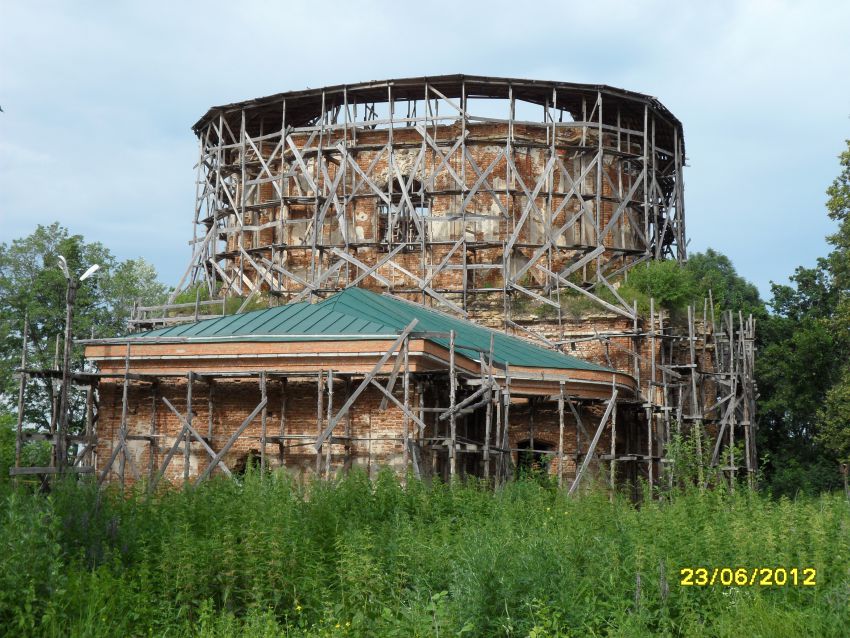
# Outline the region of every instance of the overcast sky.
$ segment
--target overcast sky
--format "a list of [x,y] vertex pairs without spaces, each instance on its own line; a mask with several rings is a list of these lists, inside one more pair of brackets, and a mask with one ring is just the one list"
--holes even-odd
[[659,1],[525,2],[286,2],[233,1],[52,2],[0,0],[0,241],[7,242],[55,219],[88,239],[104,242],[120,259],[141,256],[154,263],[165,281],[174,285],[189,261],[197,145],[190,126],[211,106],[288,90],[393,77],[463,73],[607,84],[657,96],[684,124],[688,163],[685,175],[686,221],[691,253],[711,247],[729,255],[740,272],[767,294],[770,281],[785,281],[797,265],[811,265],[828,250],[823,237],[832,229],[824,210],[825,190],[838,173],[837,157],[850,133],[850,1],[663,2]]

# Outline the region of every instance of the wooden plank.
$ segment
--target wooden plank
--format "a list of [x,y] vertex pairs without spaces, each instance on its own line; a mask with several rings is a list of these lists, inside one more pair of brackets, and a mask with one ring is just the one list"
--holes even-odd
[[96,468],[89,466],[68,466],[61,468],[53,466],[31,466],[29,467],[13,467],[9,469],[9,476],[31,475],[64,474],[71,474],[94,473]]
[[[211,458],[215,458],[216,454],[214,450],[210,447],[206,441],[184,416],[177,411],[177,410],[166,397],[162,397],[162,400],[170,410],[171,410],[181,423],[202,446]],[[225,474],[232,477],[232,474],[228,467],[222,462],[220,462],[221,468]]]
[[248,427],[257,415],[266,407],[267,399],[262,399],[261,401],[228,440],[219,452],[215,456],[210,464],[198,478],[194,484],[197,485],[207,478],[219,463],[223,457],[230,449],[236,441]]
[[325,429],[318,437],[314,447],[318,453],[324,441],[328,438],[339,421],[347,412],[365,388],[369,385],[371,381],[380,371],[386,362],[400,346],[408,336],[418,322],[415,318],[407,326],[379,360],[373,368],[366,376],[358,387],[352,394],[340,410],[333,418]]
[[583,476],[586,471],[610,415],[615,406],[618,392],[618,390],[614,389],[611,399],[607,402],[607,406],[592,441],[584,458],[581,466],[568,492],[569,495],[574,494]]

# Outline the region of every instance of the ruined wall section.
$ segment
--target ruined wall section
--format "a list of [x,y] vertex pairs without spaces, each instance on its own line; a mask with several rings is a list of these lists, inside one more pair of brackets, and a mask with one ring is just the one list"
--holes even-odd
[[[551,160],[550,128],[539,125],[471,124],[465,127],[459,122],[429,130],[434,145],[427,144],[417,129],[330,131],[318,144],[314,133],[294,133],[289,136],[295,151],[264,143],[230,151],[230,165],[251,167],[244,181],[235,178],[231,201],[248,201],[242,219],[232,214],[223,230],[225,270],[240,273],[264,289],[299,293],[304,287],[298,280],[314,280],[340,260],[332,248],[346,250],[365,264],[373,265],[399,244],[409,244],[392,262],[420,278],[428,278],[432,288],[464,303],[463,295],[502,295],[506,285],[502,264],[504,247],[519,226],[511,262],[516,273],[546,244],[548,234],[567,226],[554,237],[553,251],[537,257],[550,270],[561,271],[572,260],[598,245],[625,253],[643,253],[638,222],[645,194],[634,167],[641,149],[633,143],[629,154],[611,133],[602,135],[603,161],[596,162],[600,134],[575,128],[557,130],[554,167],[546,167]],[[389,284],[368,276],[362,285],[371,289],[422,293],[417,281],[389,263],[376,270]],[[277,277],[242,254],[241,247],[286,269],[295,277]],[[362,273],[349,264],[322,289],[342,289]],[[539,290],[546,286],[546,276],[530,268],[523,286]],[[625,212],[608,227],[624,193],[631,193]],[[463,136],[467,153],[446,156]],[[322,202],[337,198],[334,212],[312,200],[321,193]],[[260,177],[266,170],[288,176],[275,182]],[[586,267],[574,279],[578,284],[590,281]],[[450,251],[459,238],[464,240],[464,250]],[[539,189],[534,188],[547,174],[552,174]],[[512,159],[504,152],[510,138]]]
[[[360,467],[371,476],[386,466],[401,474],[413,470],[413,460],[403,453],[404,413],[391,403],[381,409],[382,395],[377,389],[366,389],[334,431],[330,444],[323,448],[319,465],[324,476]],[[317,386],[316,381],[268,380],[267,391],[265,463],[269,469],[285,468],[299,475],[315,474],[317,466],[314,444],[317,434]],[[164,404],[167,399],[184,418],[187,412],[187,385],[185,379],[169,379],[155,384],[132,382],[128,385],[127,416],[127,439],[132,463],[142,480],[152,481],[182,430],[181,420]],[[194,381],[192,399],[192,424],[213,450],[220,450],[262,399],[256,378],[237,380]],[[528,423],[538,439],[557,452],[560,428],[555,402],[536,400],[532,417],[528,400],[516,397],[510,407],[509,447],[513,466],[519,461],[518,444],[527,439]],[[420,451],[417,460],[423,475],[448,480],[448,421],[439,421],[433,411],[420,414],[428,427],[422,433],[408,420],[409,434]],[[119,442],[122,413],[122,384],[103,382],[99,385],[100,403],[97,431],[96,470],[102,472]],[[457,418],[459,476],[483,476],[484,410]],[[262,441],[262,419],[258,416],[236,441],[222,459],[231,471],[242,472],[248,462],[259,463]],[[587,449],[590,440],[577,427],[571,413],[564,414],[565,478],[574,478],[578,459]],[[445,407],[446,395],[444,384],[426,383],[411,389],[411,406]],[[211,457],[196,440],[192,440],[188,457],[188,478],[193,481],[209,467]],[[182,441],[162,477],[175,484],[183,483],[186,460]],[[578,407],[592,436],[604,408],[598,403]],[[352,387],[340,379],[334,383],[334,413],[344,403]],[[494,423],[492,432],[491,475],[495,471],[498,455]],[[327,388],[322,389],[322,427],[327,424]],[[546,468],[555,477],[560,471],[554,451]],[[126,466],[125,481],[135,482],[133,468]],[[622,439],[626,434],[628,415],[621,416]],[[604,433],[600,445],[605,450],[610,443],[610,434]],[[110,481],[120,473],[117,462],[110,468]],[[395,395],[404,400],[397,388]]]

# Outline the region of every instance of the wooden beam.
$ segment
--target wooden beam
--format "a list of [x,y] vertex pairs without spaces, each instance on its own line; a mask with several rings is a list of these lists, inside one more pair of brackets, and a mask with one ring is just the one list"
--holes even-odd
[[574,494],[583,476],[586,471],[610,415],[615,406],[618,392],[618,390],[614,389],[611,399],[607,402],[607,406],[592,441],[584,458],[581,466],[568,492],[569,495]]
[[219,452],[215,456],[210,464],[198,478],[195,483],[196,486],[206,479],[220,462],[223,457],[230,449],[236,441],[248,427],[257,415],[266,407],[267,400],[265,397],[254,409],[251,413],[242,423],[236,431],[231,436]]
[[[215,458],[216,454],[214,450],[210,447],[206,441],[192,425],[187,418],[180,414],[172,404],[166,397],[162,397],[162,400],[178,419],[184,428],[188,430],[191,435],[199,442],[211,458]],[[222,471],[228,476],[232,476],[232,474],[228,467],[222,462],[220,462]]]
[[337,424],[350,408],[358,397],[380,371],[386,362],[400,346],[408,336],[418,322],[415,318],[407,326],[379,360],[373,368],[366,376],[358,387],[347,400],[340,410],[333,418],[325,429],[319,436],[314,446],[316,451],[319,451],[323,443],[330,435]]

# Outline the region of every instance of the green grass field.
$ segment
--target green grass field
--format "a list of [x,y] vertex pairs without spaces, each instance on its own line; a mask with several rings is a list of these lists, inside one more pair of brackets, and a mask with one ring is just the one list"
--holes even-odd
[[[241,484],[220,479],[196,490],[174,490],[149,500],[141,496],[126,498],[74,484],[59,485],[46,497],[0,485],[0,630],[11,636],[745,636],[846,636],[850,630],[850,506],[842,494],[774,501],[745,490],[684,493],[671,500],[635,504],[599,493],[575,499],[531,481],[512,483],[495,494],[481,487],[411,484],[406,488],[388,474],[373,482],[355,473],[335,483],[298,484],[282,475],[246,477]],[[680,586],[680,568],[701,567],[816,568],[816,586]]]

